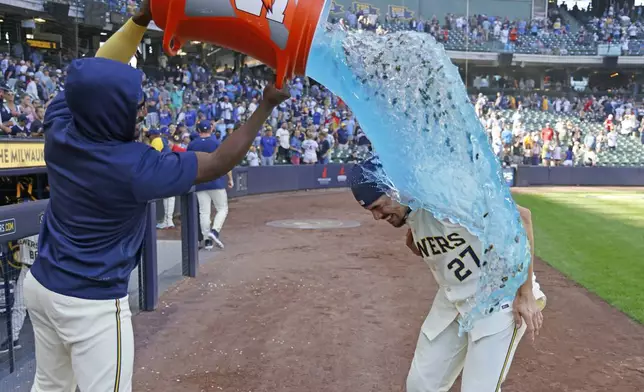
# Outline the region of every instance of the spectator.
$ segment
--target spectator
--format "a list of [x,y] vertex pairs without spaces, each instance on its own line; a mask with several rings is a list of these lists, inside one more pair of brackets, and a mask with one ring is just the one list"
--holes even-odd
[[347,124],[343,122],[339,128],[335,131],[335,135],[337,142],[337,147],[339,150],[346,151],[349,149],[349,132],[347,128]]
[[551,157],[553,166],[559,166],[561,165],[562,151],[560,144],[558,140],[557,140],[550,144],[551,153]]
[[31,123],[29,127],[29,133],[31,137],[39,137],[43,136],[43,129],[45,109],[41,106],[37,107],[35,112],[34,119]]
[[290,139],[290,155],[291,163],[295,165],[299,165],[301,156],[302,146],[302,142],[300,138],[302,132],[298,129],[296,129]]
[[[608,132],[612,131],[614,128],[613,119],[613,115],[611,114],[610,113],[604,122],[604,129]],[[611,107],[612,109],[612,106]]]
[[307,132],[306,136],[306,140],[302,143],[302,147],[304,151],[303,158],[303,164],[313,164],[317,162],[317,150],[319,146],[315,140],[313,135],[311,132]]
[[614,129],[613,131],[609,132],[606,138],[607,139],[607,143],[608,149],[612,151],[616,150],[617,144],[617,133]]
[[604,142],[606,137],[605,134],[604,130],[600,131],[596,138],[595,145],[595,149],[596,153],[600,153]]
[[523,156],[524,154],[523,163],[525,165],[530,165],[532,162],[532,157],[533,143],[534,143],[531,135],[530,134],[526,134],[524,138],[522,143],[523,145]]
[[597,154],[592,148],[585,151],[583,158],[583,162],[584,166],[596,166],[597,164]]
[[513,141],[513,135],[512,131],[508,128],[504,128],[504,129],[501,133],[501,141],[502,139],[504,149],[508,149],[512,147],[511,146]]
[[261,151],[261,162],[262,166],[273,166],[276,153],[276,149],[277,143],[276,138],[272,134],[272,129],[268,126],[265,131],[265,135],[261,139],[260,143]]
[[546,124],[541,133],[541,140],[545,142],[549,142],[553,140],[554,134],[554,130],[551,128],[550,123],[546,123]]
[[21,114],[20,109],[18,105],[16,105],[15,100],[15,92],[12,90],[8,90],[4,92],[4,105],[6,110],[10,113],[12,117],[16,118]]
[[27,83],[26,88],[26,93],[33,99],[39,99],[39,97],[37,85],[35,80],[33,74],[30,73],[26,78]]
[[30,95],[26,94],[23,94],[21,100],[20,104],[18,107],[20,113],[27,115],[29,119],[29,117],[33,117],[34,109],[34,104],[31,102],[39,102],[39,98],[33,99]]
[[181,135],[176,135],[171,136],[168,140],[172,152],[183,152],[187,151],[187,149],[185,145],[184,147],[180,136]]
[[246,158],[250,167],[255,167],[259,166],[259,161],[260,163],[259,157],[256,151],[256,147],[255,146],[251,146],[248,153],[247,152]]
[[573,152],[573,146],[569,146],[566,152],[565,153],[565,159],[563,163],[563,166],[573,166],[574,159]]
[[591,133],[589,133],[585,136],[584,141],[584,146],[588,149],[594,149],[595,147],[595,138],[593,134]]
[[233,106],[230,102],[229,96],[225,95],[219,105],[219,109],[221,114],[222,119],[223,118],[226,125],[231,124],[232,124],[232,116]]
[[276,134],[279,144],[277,154],[277,160],[288,161],[289,157],[289,153],[291,148],[290,138],[290,134],[288,130],[284,129],[285,124],[281,123],[279,128],[277,129]]
[[18,116],[17,120],[17,124],[14,125],[11,129],[11,136],[18,137],[28,137],[29,135],[29,130],[27,127],[27,122],[28,120],[26,115],[22,114]]
[[327,129],[325,129],[320,132],[319,131],[318,142],[317,159],[317,163],[322,164],[328,164],[328,157],[330,153],[331,145],[328,138],[329,134]]

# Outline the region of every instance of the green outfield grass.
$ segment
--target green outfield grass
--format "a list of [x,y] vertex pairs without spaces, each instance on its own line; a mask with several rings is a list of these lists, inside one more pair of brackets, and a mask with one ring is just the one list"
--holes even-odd
[[532,211],[536,245],[536,253],[540,258],[559,270],[565,275],[598,295],[611,304],[640,322],[644,322],[644,193],[620,191],[584,193],[578,192],[547,192],[536,194],[514,194],[515,200]]

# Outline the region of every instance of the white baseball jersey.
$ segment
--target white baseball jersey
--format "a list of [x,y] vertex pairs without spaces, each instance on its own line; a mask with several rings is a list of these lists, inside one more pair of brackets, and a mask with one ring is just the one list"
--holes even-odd
[[29,237],[23,238],[18,241],[19,247],[20,257],[20,261],[23,265],[32,266],[38,254],[38,235],[34,235]]
[[[426,262],[440,287],[429,315],[423,326],[423,331],[431,339],[439,334],[453,321],[459,316],[469,311],[471,306],[466,300],[475,295],[481,272],[480,265],[483,251],[481,241],[462,226],[448,222],[442,222],[438,220],[427,210],[420,209],[410,213],[407,222],[412,231],[414,241],[424,260]],[[513,322],[511,311],[513,303],[509,302],[501,305],[500,312],[489,316],[476,322],[470,334],[474,340],[494,333],[505,328],[508,324]],[[535,280],[533,283],[536,299],[544,296]]]

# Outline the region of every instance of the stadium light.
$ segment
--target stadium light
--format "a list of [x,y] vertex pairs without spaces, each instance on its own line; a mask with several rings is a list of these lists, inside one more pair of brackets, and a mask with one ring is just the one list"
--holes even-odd
[[619,73],[616,72],[616,73],[611,74],[610,77],[611,78],[613,78],[619,76]]
[[40,23],[45,23],[46,21],[45,19],[37,17],[37,18],[32,19],[35,21],[33,22]]

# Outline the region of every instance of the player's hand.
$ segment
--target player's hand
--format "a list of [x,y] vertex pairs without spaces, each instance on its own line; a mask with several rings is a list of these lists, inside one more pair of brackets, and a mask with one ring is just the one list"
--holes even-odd
[[138,11],[136,13],[132,18],[135,23],[141,26],[148,26],[152,19],[152,15],[150,5],[150,0],[143,0]]
[[231,189],[233,188],[234,184],[233,180],[231,179],[229,179],[228,182],[228,188]]
[[521,327],[523,322],[525,322],[527,327],[526,331],[530,336],[533,343],[537,334],[538,336],[543,323],[543,316],[537,304],[537,302],[531,290],[525,290],[519,289],[513,303],[513,313],[516,325],[517,328]]
[[264,88],[263,93],[263,98],[262,102],[264,102],[269,105],[271,109],[277,106],[290,97],[290,94],[285,86],[282,90],[276,88],[273,84],[269,84]]
[[408,229],[408,231],[406,235],[406,244],[409,249],[417,256],[421,256],[421,254],[414,242],[413,235],[411,229]]

